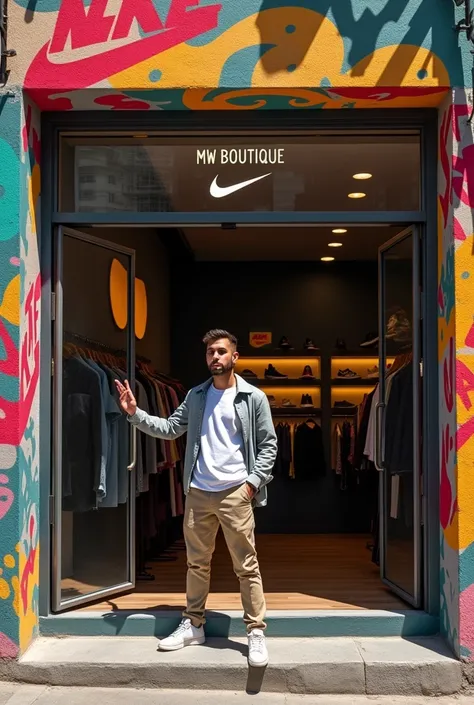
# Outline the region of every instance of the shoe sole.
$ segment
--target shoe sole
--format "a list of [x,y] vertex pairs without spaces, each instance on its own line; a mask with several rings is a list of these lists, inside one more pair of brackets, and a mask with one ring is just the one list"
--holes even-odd
[[191,646],[203,645],[206,641],[205,638],[200,638],[198,639],[194,639],[186,641],[183,645],[175,646],[163,646],[159,643],[159,650],[168,652],[180,650],[186,647]]
[[257,663],[253,662],[249,659],[248,658],[248,663],[250,667],[257,668],[262,668],[267,666],[269,662],[269,660],[268,658],[265,662]]
[[268,380],[273,380],[288,379],[288,377],[286,376],[266,376],[265,379]]

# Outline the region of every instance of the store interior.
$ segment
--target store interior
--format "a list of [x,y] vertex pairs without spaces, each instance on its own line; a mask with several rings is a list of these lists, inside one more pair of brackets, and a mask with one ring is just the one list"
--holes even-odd
[[[268,394],[279,439],[279,451],[267,507],[256,510],[257,547],[269,609],[407,609],[407,605],[381,582],[378,549],[379,474],[367,453],[367,428],[363,427],[364,408],[378,384],[378,248],[402,231],[399,226],[334,226],[317,227],[89,227],[80,232],[134,250],[136,257],[135,316],[138,402],[161,415],[171,413],[188,389],[208,378],[202,336],[209,329],[222,326],[238,336],[240,356],[236,371]],[[128,548],[127,517],[129,497],[126,466],[130,456],[127,423],[118,409],[112,383],[114,375],[126,375],[127,324],[126,301],[127,256],[65,234],[63,238],[63,353],[64,381],[62,419],[63,463],[63,509],[61,521],[61,598],[65,602],[126,581]],[[181,528],[184,504],[181,478],[184,440],[165,442],[142,437],[137,447],[135,545],[136,589],[117,596],[94,600],[80,609],[129,610],[173,609],[184,606],[186,562]],[[239,585],[220,535],[213,560],[209,610],[240,609]],[[389,260],[390,278],[387,311],[412,311],[411,259],[396,251]],[[408,494],[401,492],[390,516],[402,547],[413,526]],[[84,402],[84,381],[77,378],[93,365],[105,370],[96,402]],[[407,338],[387,335],[387,365],[407,354]],[[95,445],[80,446],[81,426],[96,423]],[[402,548],[396,562],[401,579],[413,556]],[[271,339],[264,347],[251,346],[251,333],[271,333]],[[108,433],[108,461],[102,468],[104,435]]]

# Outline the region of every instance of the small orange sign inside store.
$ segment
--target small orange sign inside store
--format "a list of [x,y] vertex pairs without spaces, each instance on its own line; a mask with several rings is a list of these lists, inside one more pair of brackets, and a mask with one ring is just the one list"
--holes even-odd
[[251,346],[257,348],[263,347],[263,346],[271,344],[272,340],[272,332],[251,332],[249,336],[249,341]]

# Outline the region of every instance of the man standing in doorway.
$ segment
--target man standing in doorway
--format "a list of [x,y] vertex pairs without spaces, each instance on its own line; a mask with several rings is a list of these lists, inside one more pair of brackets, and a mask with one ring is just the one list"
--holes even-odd
[[277,455],[277,442],[269,404],[265,394],[234,373],[238,356],[236,336],[224,330],[216,329],[208,332],[203,339],[206,349],[206,362],[212,377],[204,383],[190,390],[182,404],[168,419],[154,417],[139,409],[128,382],[123,385],[116,380],[122,408],[129,416],[129,421],[142,431],[157,438],[174,439],[188,432],[184,470],[184,488],[187,495],[184,522],[184,535],[187,553],[187,606],[180,624],[172,634],[160,642],[160,649],[166,651],[178,650],[186,646],[204,643],[205,606],[209,591],[211,561],[218,529],[221,525],[233,563],[234,570],[239,579],[249,646],[249,665],[265,667],[269,660],[264,634],[265,600],[255,545],[253,507],[266,505],[266,486],[272,478],[271,473]]

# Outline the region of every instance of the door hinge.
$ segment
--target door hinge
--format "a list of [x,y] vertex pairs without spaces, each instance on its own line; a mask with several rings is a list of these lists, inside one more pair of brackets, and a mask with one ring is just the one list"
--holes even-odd
[[56,320],[56,295],[53,291],[51,294],[51,320],[54,321]]
[[54,525],[55,521],[55,497],[51,495],[49,497],[49,521],[51,525]]

